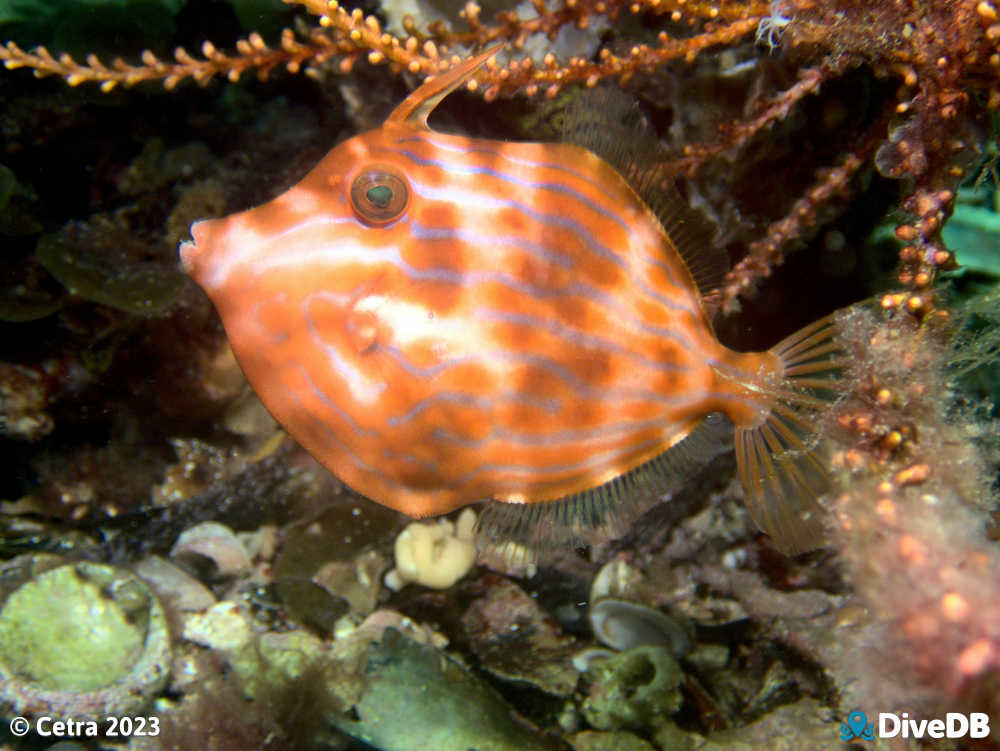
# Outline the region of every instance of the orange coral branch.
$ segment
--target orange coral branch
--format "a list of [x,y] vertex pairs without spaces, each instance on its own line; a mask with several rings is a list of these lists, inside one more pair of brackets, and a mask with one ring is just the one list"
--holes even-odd
[[64,53],[55,58],[43,45],[27,53],[12,41],[0,47],[0,59],[8,69],[30,67],[38,77],[57,75],[62,77],[72,86],[91,82],[99,84],[102,91],[108,92],[118,85],[131,86],[147,81],[161,80],[165,88],[171,89],[188,77],[201,84],[216,76],[223,75],[235,81],[247,70],[253,69],[264,80],[275,66],[284,65],[290,72],[296,72],[305,64],[317,64],[341,52],[333,41],[321,34],[312,34],[307,42],[299,42],[291,30],[284,29],[278,48],[269,47],[256,32],[237,42],[237,55],[228,55],[216,49],[212,43],[206,41],[201,48],[203,59],[197,59],[180,46],[174,52],[175,63],[161,60],[148,49],[142,53],[142,65],[132,65],[117,57],[108,67],[92,54],[87,56],[85,65],[77,62],[71,55]]
[[220,74],[236,81],[245,71],[254,70],[262,80],[278,65],[294,73],[339,58],[339,71],[347,73],[361,55],[373,64],[388,63],[395,69],[433,76],[461,61],[461,56],[447,54],[455,46],[480,47],[506,40],[514,49],[521,47],[530,35],[541,33],[551,37],[568,24],[584,29],[596,17],[605,16],[613,20],[625,7],[632,13],[670,13],[673,20],[687,19],[690,26],[705,22],[702,32],[680,39],[661,33],[656,46],[636,45],[622,58],[605,49],[596,63],[577,57],[561,62],[551,54],[538,66],[529,58],[513,59],[505,66],[492,63],[469,84],[471,89],[481,88],[488,100],[502,94],[545,92],[550,98],[571,82],[583,82],[591,86],[608,76],[626,80],[639,70],[651,69],[678,58],[690,62],[709,47],[734,43],[755,30],[767,7],[759,2],[688,3],[681,0],[569,0],[553,10],[539,0],[535,1],[536,18],[520,19],[514,11],[501,13],[492,26],[479,22],[480,8],[470,1],[462,14],[469,29],[455,32],[438,22],[422,33],[410,19],[406,24],[407,37],[401,38],[385,31],[377,18],[357,10],[348,13],[334,0],[285,0],[302,6],[319,18],[319,28],[313,29],[305,41],[299,41],[291,30],[283,30],[278,48],[269,47],[256,32],[238,43],[235,55],[222,52],[209,42],[202,45],[200,60],[182,48],[175,49],[173,62],[163,61],[147,50],[142,55],[142,65],[133,65],[117,57],[109,66],[90,54],[83,65],[67,54],[53,56],[44,46],[27,53],[11,41],[0,49],[0,58],[8,69],[29,67],[39,76],[60,75],[71,85],[94,82],[106,92],[119,85],[130,86],[143,82],[161,80],[168,89],[189,78],[201,84]]
[[803,235],[805,229],[815,225],[819,208],[831,201],[838,194],[845,193],[853,176],[868,160],[883,136],[885,124],[880,121],[870,132],[858,150],[850,154],[836,167],[823,171],[817,180],[793,206],[787,215],[768,227],[764,238],[750,244],[748,254],[727,273],[722,292],[722,309],[726,312],[732,312],[738,309],[737,299],[755,288],[759,281],[771,275],[773,269],[784,261],[783,247],[790,241]]
[[743,145],[765,127],[785,118],[796,104],[805,97],[818,91],[823,82],[840,71],[822,65],[800,71],[800,80],[790,88],[776,96],[752,119],[732,123],[725,127],[722,138],[712,143],[692,144],[684,146],[684,157],[667,163],[662,167],[664,172],[671,175],[682,173],[692,176],[702,164],[724,152]]

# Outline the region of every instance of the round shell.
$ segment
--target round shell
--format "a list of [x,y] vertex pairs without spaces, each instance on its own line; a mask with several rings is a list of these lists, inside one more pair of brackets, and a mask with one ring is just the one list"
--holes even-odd
[[172,652],[164,608],[143,582],[127,571],[99,563],[77,562],[37,572],[6,595],[0,607],[0,708],[18,715],[46,714],[83,720],[102,720],[105,716],[134,714],[142,709],[167,683]]

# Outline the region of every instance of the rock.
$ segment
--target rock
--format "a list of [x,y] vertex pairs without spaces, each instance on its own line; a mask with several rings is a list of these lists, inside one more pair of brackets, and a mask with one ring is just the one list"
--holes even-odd
[[378,551],[370,550],[357,555],[352,561],[332,561],[322,566],[312,577],[312,582],[332,595],[342,598],[349,604],[352,613],[364,617],[373,612],[377,606],[382,574],[388,566],[385,559]]
[[208,588],[172,563],[158,556],[150,556],[140,561],[133,567],[133,571],[149,585],[160,599],[172,612],[200,612],[215,604],[216,598]]
[[575,689],[580,674],[573,665],[574,639],[561,631],[553,618],[540,607],[538,603],[508,579],[495,575],[486,575],[481,580],[487,589],[471,606],[461,618],[472,648],[484,669],[505,680],[526,683],[552,695],[566,697]]
[[193,614],[185,618],[183,636],[186,640],[212,649],[230,651],[241,648],[249,642],[252,636],[249,623],[236,604],[230,600],[219,603],[204,613]]
[[576,751],[654,751],[654,746],[629,731],[620,730],[611,732],[607,731],[585,731],[578,733],[570,739]]
[[713,733],[704,744],[698,747],[698,751],[758,751],[763,748],[772,751],[798,751],[802,749],[830,749],[844,747],[840,735],[840,725],[830,717],[830,710],[811,699],[804,699],[793,704],[784,706],[766,715],[757,722],[736,730]]
[[243,544],[229,527],[216,522],[204,522],[184,531],[179,537],[170,552],[170,556],[178,561],[190,560],[195,556],[210,560],[214,565],[214,576],[225,578],[237,576],[251,570],[251,561]]
[[525,720],[517,718],[512,708],[491,688],[437,649],[416,643],[392,629],[386,631],[381,641],[370,646],[364,671],[365,686],[353,709],[356,720],[339,717],[329,718],[337,728],[383,751],[412,751],[416,749],[433,749],[437,751],[467,751],[471,749],[489,749],[493,751],[554,751],[558,745],[531,729]]

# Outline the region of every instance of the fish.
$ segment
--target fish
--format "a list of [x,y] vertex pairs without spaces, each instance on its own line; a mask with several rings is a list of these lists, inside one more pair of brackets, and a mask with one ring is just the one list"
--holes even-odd
[[845,365],[833,317],[822,318],[764,352],[739,353],[720,344],[710,321],[710,290],[718,286],[720,253],[677,191],[650,177],[628,122],[620,134],[603,119],[574,115],[569,137],[558,143],[500,141],[436,132],[427,118],[446,96],[470,81],[496,52],[496,47],[423,82],[378,127],[337,144],[299,183],[260,207],[192,224],[191,239],[178,247],[183,268],[212,299],[239,364],[265,407],[295,440],[356,493],[417,519],[486,500],[479,530],[495,541],[507,536],[524,546],[576,541],[615,522],[631,498],[654,486],[657,479],[688,471],[728,417],[747,506],[755,523],[787,554],[821,546],[825,527],[822,499],[832,482],[821,447],[820,415],[837,396]]

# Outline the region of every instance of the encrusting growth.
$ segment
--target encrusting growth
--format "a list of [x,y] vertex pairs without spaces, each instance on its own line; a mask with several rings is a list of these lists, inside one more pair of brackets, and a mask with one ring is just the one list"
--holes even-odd
[[[859,387],[830,414],[840,447],[833,457],[843,489],[833,500],[834,541],[850,569],[855,588],[878,621],[888,624],[877,661],[861,673],[864,691],[874,699],[896,707],[922,706],[936,712],[935,700],[996,715],[1000,705],[988,686],[1000,667],[1000,592],[996,585],[1000,551],[987,535],[987,514],[998,502],[992,486],[998,457],[996,425],[968,404],[954,403],[958,365],[967,370],[996,363],[1000,298],[996,289],[964,306],[956,323],[939,321],[923,328],[886,326],[881,312],[859,308],[838,315],[837,325],[854,363],[851,371]],[[956,335],[973,314],[979,316],[979,329],[971,342]]]

